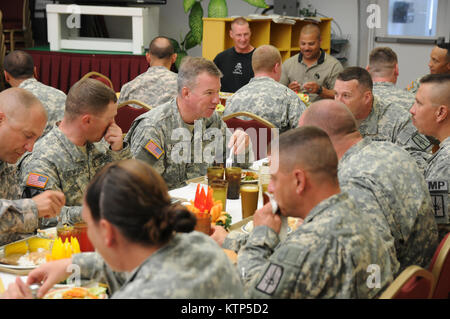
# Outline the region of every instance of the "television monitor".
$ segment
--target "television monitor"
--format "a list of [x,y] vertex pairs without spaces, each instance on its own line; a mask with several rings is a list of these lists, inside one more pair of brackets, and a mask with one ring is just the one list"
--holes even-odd
[[136,5],[149,4],[166,4],[168,0],[89,0],[91,1],[85,0],[58,0],[57,2],[61,4],[67,4],[90,5],[95,5],[126,6]]

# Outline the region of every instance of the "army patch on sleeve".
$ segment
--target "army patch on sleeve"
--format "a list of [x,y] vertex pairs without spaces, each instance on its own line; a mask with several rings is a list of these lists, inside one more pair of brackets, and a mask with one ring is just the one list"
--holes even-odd
[[35,187],[39,188],[44,189],[47,183],[49,178],[46,176],[39,174],[33,173],[29,173],[28,178],[26,184],[26,186]]
[[265,272],[261,279],[256,286],[256,289],[266,294],[271,295],[275,292],[281,280],[283,272],[283,268],[279,265],[271,263]]
[[417,132],[412,136],[412,140],[417,147],[421,150],[424,151],[428,149],[431,145],[430,141],[424,136]]
[[164,152],[165,151],[161,148],[151,139],[145,146],[144,148],[157,159],[159,159],[162,155]]

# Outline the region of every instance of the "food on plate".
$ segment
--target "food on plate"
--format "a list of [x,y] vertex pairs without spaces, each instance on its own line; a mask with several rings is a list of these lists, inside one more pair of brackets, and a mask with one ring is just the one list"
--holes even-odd
[[58,288],[50,290],[47,294],[44,295],[44,299],[107,299],[106,288],[98,286],[90,288],[80,287],[76,287]]
[[216,111],[221,112],[223,112],[225,110],[225,106],[221,104],[217,104],[216,107]]
[[31,238],[6,245],[3,251],[3,255],[0,259],[0,263],[17,266],[21,266],[28,267],[37,266],[46,262],[46,255],[49,254],[51,245],[53,240],[35,237],[31,237]]
[[258,174],[254,172],[247,171],[242,173],[242,180],[245,181],[253,181],[258,180]]
[[223,226],[227,231],[231,225],[232,218],[227,212],[223,211],[223,206],[221,200],[213,201],[213,189],[209,185],[206,194],[203,187],[198,183],[194,200],[195,201],[190,201],[186,206],[190,212],[194,213],[198,218],[204,217],[211,216],[211,223],[217,225]]
[[57,237],[57,232],[56,227],[51,227],[53,228],[41,229],[37,229],[37,235],[43,238],[54,239]]
[[298,97],[303,101],[306,106],[309,106],[310,104],[310,102],[309,95],[308,95],[304,93],[297,93]]

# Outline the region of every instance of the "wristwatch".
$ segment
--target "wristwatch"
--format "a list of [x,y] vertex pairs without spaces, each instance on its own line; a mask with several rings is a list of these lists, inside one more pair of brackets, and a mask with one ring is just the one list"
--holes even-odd
[[319,88],[317,92],[315,93],[318,95],[322,94],[323,88],[322,86],[319,86]]

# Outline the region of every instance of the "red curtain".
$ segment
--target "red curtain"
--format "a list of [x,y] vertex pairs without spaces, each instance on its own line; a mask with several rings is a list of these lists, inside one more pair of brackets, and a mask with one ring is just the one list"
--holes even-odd
[[59,89],[67,94],[70,87],[84,75],[92,70],[103,74],[111,79],[115,92],[120,92],[122,85],[130,81],[148,69],[148,64],[144,55],[120,55],[98,54],[89,54],[69,53],[45,51],[31,50],[26,50],[33,58],[36,70],[38,80],[45,84]]

